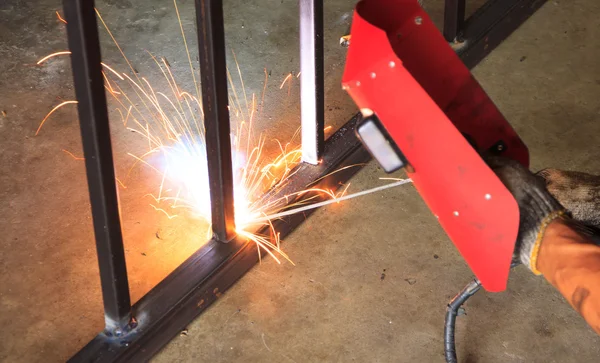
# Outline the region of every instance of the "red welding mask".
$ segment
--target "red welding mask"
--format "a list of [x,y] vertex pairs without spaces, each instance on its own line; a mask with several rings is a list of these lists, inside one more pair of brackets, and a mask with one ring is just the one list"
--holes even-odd
[[481,152],[487,151],[503,155],[528,165],[528,153],[527,148],[437,29],[416,0],[367,0],[359,3],[355,10],[343,81],[343,85],[363,113],[364,119],[357,128],[357,134],[367,149],[388,173],[405,167],[416,188],[486,290],[495,292],[505,290],[519,225],[519,210],[515,199],[480,156]]

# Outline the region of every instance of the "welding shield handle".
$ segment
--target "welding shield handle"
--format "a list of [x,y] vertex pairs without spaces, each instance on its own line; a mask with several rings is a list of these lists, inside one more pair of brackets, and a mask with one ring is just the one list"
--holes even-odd
[[531,173],[528,169],[521,164],[511,159],[488,155],[483,158],[511,193],[517,202],[520,214],[518,235],[513,256],[513,262],[519,261],[524,264],[536,275],[540,274],[536,267],[537,257],[543,236],[546,228],[554,219],[567,217],[567,213],[563,206],[548,192],[544,179]]

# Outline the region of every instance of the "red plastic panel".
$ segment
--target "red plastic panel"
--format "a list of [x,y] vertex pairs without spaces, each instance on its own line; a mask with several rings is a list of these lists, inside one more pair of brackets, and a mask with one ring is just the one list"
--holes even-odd
[[415,0],[369,0],[358,3],[354,16],[343,84],[360,109],[371,109],[378,117],[414,169],[410,175],[417,189],[486,290],[501,291],[506,288],[512,254],[518,231],[519,215],[517,202],[460,132],[470,135],[481,149],[487,149],[502,139],[507,147],[505,154],[527,165],[528,155],[526,147],[445,40]]

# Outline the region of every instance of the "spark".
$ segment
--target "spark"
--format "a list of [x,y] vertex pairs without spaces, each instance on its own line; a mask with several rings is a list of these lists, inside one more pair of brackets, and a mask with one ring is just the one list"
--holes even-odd
[[263,332],[261,336],[262,337],[262,341],[266,349],[270,352],[272,352],[272,351],[267,345],[265,340],[265,336]]
[[61,17],[60,13],[57,10],[56,13],[58,20],[66,24],[67,24],[67,21]]
[[164,183],[166,176],[168,172],[168,168],[167,170],[166,168],[163,174],[163,177],[161,181],[161,184],[159,188],[159,193],[158,198],[160,201],[162,193],[164,185]]
[[179,23],[183,41],[185,46],[187,56],[190,67],[190,71],[192,75],[193,81],[195,86],[198,99],[200,98],[200,93],[197,81],[196,82],[195,72],[193,68],[191,58],[184,31],[182,23],[177,5],[177,1],[173,0],[174,5]]
[[124,183],[120,180],[118,179],[120,178],[115,177],[115,179],[122,188],[127,189],[127,188]]
[[101,62],[101,65],[106,68],[119,78],[119,79],[123,81],[124,79],[121,75],[112,68],[103,62]]
[[279,89],[283,89],[284,86],[287,81],[292,77],[292,73],[289,73],[287,77],[285,77],[285,78],[281,84],[279,88]]
[[232,50],[231,51],[239,74],[240,76],[241,87],[243,92],[245,103],[246,109],[249,110],[248,107],[248,102],[245,88],[244,84],[243,79],[241,76],[241,72],[239,64],[235,53],[232,48]]
[[321,207],[331,204],[336,203],[354,198],[381,191],[387,189],[413,182],[411,179],[404,179],[396,182],[355,193],[341,197],[328,200],[321,202],[311,204],[307,206],[296,208],[282,212],[258,218],[253,221],[254,223],[263,222],[271,220],[280,218],[305,211]]
[[265,76],[263,88],[261,98],[260,109],[261,114],[263,110],[264,100],[265,95],[267,86],[268,78],[268,73],[266,68],[264,68],[264,72]]
[[51,58],[62,55],[69,55],[72,53],[69,51],[60,51],[58,52],[52,53],[44,57],[37,62],[37,65],[39,65]]
[[123,117],[123,113],[122,113],[121,109],[117,108],[116,111],[120,114],[123,125],[124,126],[126,126],[130,115],[131,115],[131,112],[132,106],[129,106],[127,113],[125,117]]
[[108,87],[105,86],[111,94],[116,95],[120,95],[121,93],[113,89],[111,84],[108,78],[105,73],[106,72],[101,72],[105,81],[106,85],[108,85]]
[[[334,171],[323,176],[315,180],[311,183],[311,185],[315,184],[324,179],[334,174],[350,168],[361,166],[362,166],[366,165],[364,163],[362,164],[354,164],[339,168]],[[400,180],[402,179],[397,179]]]
[[62,151],[69,155],[75,160],[85,160],[85,158],[83,157],[78,157],[74,155],[74,154],[69,151],[65,149],[62,149]]
[[[179,216],[166,211],[178,209],[210,223],[210,200],[202,103],[198,84],[176,0],[173,0],[196,94],[182,89],[166,58],[158,57],[146,50],[167,83],[166,88],[159,88],[135,69],[97,9],[96,14],[131,71],[126,73],[102,63],[105,87],[114,102],[124,128],[145,141],[144,149],[125,151],[133,160],[124,180],[129,184],[129,178],[135,166],[147,166],[160,177],[160,181],[147,196],[153,197],[151,207],[171,219]],[[300,127],[288,141],[272,140],[255,130],[255,123],[262,116],[269,73],[264,67],[264,84],[260,95],[247,93],[239,64],[235,52],[231,49],[237,72],[234,77],[228,68],[227,75],[231,91],[229,97],[230,116],[232,120],[232,166],[234,177],[234,202],[236,231],[239,236],[256,245],[260,257],[263,250],[277,262],[293,262],[280,247],[280,236],[271,220],[353,198],[406,183],[405,181],[348,195],[349,182],[337,194],[330,189],[316,187],[316,183],[328,176],[356,165],[347,166],[326,175],[300,191],[265,201],[261,198],[266,191],[278,194],[298,170],[293,168],[301,162],[302,151],[299,145]],[[66,105],[78,101],[66,101],[53,108],[40,123],[36,135],[53,112]],[[280,90],[288,83],[288,95],[291,89],[294,74],[290,72],[281,83]],[[71,53],[66,51],[51,54],[41,59],[38,65],[55,56]],[[66,150],[62,150],[76,160],[82,160]],[[265,235],[251,232],[262,228]],[[120,187],[126,188],[125,184],[115,178]],[[328,132],[332,127],[327,126],[323,131]],[[239,92],[235,84],[241,84]]]
[[136,74],[136,78],[137,77],[137,73],[136,71],[129,61],[129,60],[125,55],[125,54],[119,45],[112,33],[109,29],[107,25],[97,9],[95,9],[97,15],[100,20],[107,31],[109,35],[113,41],[115,45],[123,57],[133,73]]
[[178,190],[178,191],[174,199],[174,201],[171,207],[174,208],[176,208],[177,203],[179,198],[179,196],[181,192],[181,186]]
[[340,198],[335,198],[337,203],[339,204],[341,202],[341,198],[343,198],[346,194],[347,191],[351,184],[352,183],[348,183],[340,194]]
[[65,101],[58,105],[53,108],[45,117],[41,122],[35,134],[37,136],[42,127],[46,121],[55,111],[68,104],[76,104],[79,102],[75,101]]
[[[204,130],[198,121],[197,110],[203,115],[199,92],[197,98],[180,88],[165,58],[160,62],[149,52],[168,84],[167,91],[156,90],[146,77],[140,77],[96,8],[98,17],[129,67],[133,74],[124,73],[102,62],[105,87],[117,105],[116,109],[125,128],[144,138],[148,143],[148,150],[142,155],[132,152],[126,153],[135,160],[126,175],[126,181],[136,164],[142,164],[162,176],[157,194],[151,207],[171,219],[177,216],[167,213],[163,204],[167,204],[171,209],[182,208],[190,210],[210,223],[210,203],[209,199]],[[232,75],[228,72],[228,76],[236,103],[231,104],[238,120],[238,133],[234,137],[235,205],[238,234],[255,243],[260,250],[265,250],[270,255],[290,260],[280,248],[279,235],[271,223],[263,223],[271,232],[269,237],[255,234],[243,229],[250,225],[252,219],[270,211],[257,203],[258,197],[269,188],[277,188],[290,173],[291,168],[299,162],[301,154],[299,148],[293,149],[276,141],[282,154],[271,159],[264,155],[265,138],[259,135],[257,141],[253,134],[254,122],[264,105],[268,74],[265,68],[265,84],[259,99],[253,94],[247,94],[236,54],[232,50],[242,91],[243,100],[239,99]],[[40,123],[36,135],[51,115],[60,108],[75,101],[66,101],[53,108]],[[178,19],[190,65],[190,71],[194,73],[179,13]],[[40,60],[39,65],[55,56],[71,53],[66,51],[51,54]],[[125,184],[118,179],[117,183],[125,189]],[[272,207],[279,208],[283,206],[272,203]],[[176,191],[176,196],[170,196],[170,191]],[[74,160],[78,158],[65,150]],[[156,154],[159,158],[146,159]]]
[[148,166],[157,172],[160,173],[160,171],[156,168],[141,158],[131,153],[128,153],[128,155],[134,158],[138,161],[143,163],[144,164]]
[[148,204],[152,207],[157,211],[159,211],[163,213],[167,216],[168,219],[172,219],[178,216],[179,215],[171,215],[167,213],[164,209],[160,208],[157,207],[151,204]]
[[400,178],[384,177],[380,177],[379,180],[385,180],[400,181],[405,179]]

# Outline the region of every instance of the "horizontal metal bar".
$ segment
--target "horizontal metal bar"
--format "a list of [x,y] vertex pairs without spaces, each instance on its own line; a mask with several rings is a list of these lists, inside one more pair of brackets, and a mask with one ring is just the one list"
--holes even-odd
[[323,0],[299,0],[300,24],[300,53],[301,125],[302,161],[315,165],[319,162],[324,146],[324,43],[323,39],[324,27]]
[[473,68],[544,4],[547,0],[488,0],[488,2],[477,11],[466,21],[463,36],[464,46],[457,49],[457,52],[469,68]]
[[228,92],[225,49],[225,41],[222,0],[196,0],[195,7],[196,11],[198,42],[200,58],[200,70],[204,116],[205,135],[211,206],[212,227],[214,236],[217,240],[224,242],[230,241],[235,235],[234,204],[234,196],[229,112],[228,105]]
[[131,306],[120,219],[106,98],[101,67],[101,58],[99,38],[93,0],[65,0],[63,4],[67,23],[68,44],[71,51],[71,60],[75,91],[78,102],[78,110],[95,236],[101,283],[107,334],[121,335],[130,327],[131,315]]

